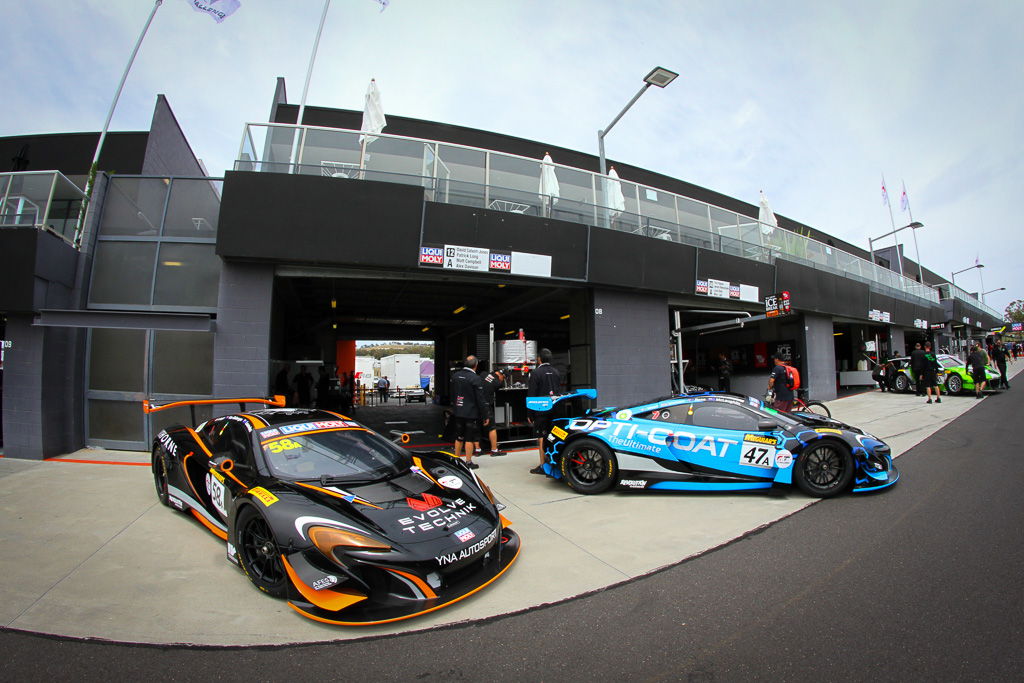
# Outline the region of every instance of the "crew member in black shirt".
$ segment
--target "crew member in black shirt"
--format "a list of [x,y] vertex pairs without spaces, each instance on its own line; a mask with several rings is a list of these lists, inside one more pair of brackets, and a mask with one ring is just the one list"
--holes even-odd
[[925,366],[925,353],[921,346],[921,342],[916,342],[914,351],[910,353],[910,367],[914,378],[916,393],[919,396],[924,396],[924,386],[922,382],[922,376]]
[[1010,389],[1007,377],[1007,364],[1010,359],[1010,354],[1002,341],[997,341],[990,355],[992,361],[996,363],[1000,373],[1000,386],[1005,389]]
[[451,384],[454,411],[455,433],[454,456],[459,457],[460,451],[464,451],[467,466],[474,470],[480,467],[472,459],[480,438],[480,420],[484,420],[485,426],[489,421],[485,415],[485,400],[483,382],[476,372],[478,361],[474,355],[466,356],[464,367],[453,373]]
[[495,410],[495,393],[504,383],[504,374],[499,370],[493,370],[483,377],[483,383],[485,400],[483,413],[485,417],[482,421],[482,433],[490,443],[490,456],[501,456],[507,453],[498,449],[497,432],[494,416]]
[[975,345],[972,351],[968,356],[966,363],[968,367],[975,386],[976,399],[981,399],[983,396],[982,392],[986,389],[987,375],[986,376],[987,361],[986,355],[982,350],[981,343]]
[[775,397],[772,406],[776,410],[788,412],[792,409],[794,395],[786,369],[783,357],[780,353],[775,353],[773,356],[774,367],[770,375],[768,386],[769,392],[774,392]]
[[[550,365],[552,354],[549,349],[542,348],[539,352],[537,361],[538,365],[529,375],[527,397],[546,396],[556,396],[561,390],[561,379],[557,369]],[[529,471],[535,474],[544,474],[543,465],[545,461],[544,444],[544,439],[551,425],[552,411],[531,411],[527,412],[529,421],[533,426],[534,434],[537,438],[539,454],[539,465]]]

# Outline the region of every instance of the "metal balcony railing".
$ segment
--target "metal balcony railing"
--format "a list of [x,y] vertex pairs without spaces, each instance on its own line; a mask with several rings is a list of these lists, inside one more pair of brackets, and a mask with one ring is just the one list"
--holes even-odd
[[0,228],[30,227],[51,232],[73,245],[80,214],[86,194],[59,171],[32,171],[0,174]]
[[385,134],[367,136],[352,130],[293,125],[248,123],[245,129],[234,170],[288,173],[383,181],[423,187],[429,200],[548,217],[629,232],[653,238],[689,244],[766,263],[784,259],[865,282],[875,290],[910,301],[938,304],[940,296],[934,289],[867,260],[797,233],[763,224],[753,218],[668,191],[554,163],[559,189],[558,197],[542,192],[540,180],[543,163],[539,160],[463,145]]

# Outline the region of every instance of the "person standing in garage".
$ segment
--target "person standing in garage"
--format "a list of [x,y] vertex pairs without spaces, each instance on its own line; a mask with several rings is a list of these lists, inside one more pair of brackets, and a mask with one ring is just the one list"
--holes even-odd
[[485,440],[490,442],[490,456],[501,456],[507,453],[498,448],[497,431],[495,420],[495,400],[496,392],[504,383],[504,374],[499,370],[495,369],[484,376],[483,381],[485,399],[481,432]]
[[471,461],[480,440],[480,421],[483,420],[485,427],[489,422],[485,406],[484,384],[476,372],[478,359],[471,355],[466,357],[463,368],[456,371],[451,377],[451,389],[453,400],[455,431],[454,454],[456,458],[460,457],[460,452],[464,453],[467,466],[474,470],[480,466]]
[[769,379],[768,392],[775,395],[771,407],[776,410],[788,412],[792,409],[794,394],[792,386],[783,356],[779,353],[774,353],[773,358],[774,366]]
[[[550,365],[552,354],[548,348],[542,348],[539,352],[537,361],[539,365],[529,373],[527,396],[532,397],[542,396],[546,397],[557,395],[561,389],[561,379],[557,369]],[[537,438],[539,454],[539,465],[529,471],[535,474],[545,474],[543,467],[545,461],[544,444],[544,439],[551,425],[552,411],[535,411],[529,410],[528,419],[532,425],[534,434]]]

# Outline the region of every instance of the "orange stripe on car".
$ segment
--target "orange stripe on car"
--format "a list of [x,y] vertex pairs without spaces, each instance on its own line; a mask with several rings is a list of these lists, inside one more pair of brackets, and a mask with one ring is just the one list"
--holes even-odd
[[347,626],[367,626],[387,624],[423,615],[441,609],[471,596],[489,585],[499,578],[515,563],[521,550],[521,545],[511,562],[500,572],[489,580],[466,594],[448,602],[411,614],[385,620],[361,622],[353,622],[328,619],[311,614],[290,602],[288,604],[291,608],[306,617],[322,623]]
[[196,519],[215,535],[226,541],[228,538],[227,532],[221,529],[213,524],[194,509],[190,508],[189,510]]
[[299,577],[285,557],[281,555],[281,560],[290,579],[301,595],[309,602],[322,609],[337,612],[351,605],[366,599],[366,595],[347,589],[336,590],[330,589],[316,590],[304,583]]
[[421,458],[414,456],[413,459],[414,464],[418,467],[421,472],[435,484],[441,488],[445,488],[432,476],[422,462]]

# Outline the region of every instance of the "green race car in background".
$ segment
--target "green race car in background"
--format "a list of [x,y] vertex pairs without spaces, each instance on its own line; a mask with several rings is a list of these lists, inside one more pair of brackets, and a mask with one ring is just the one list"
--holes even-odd
[[[936,358],[942,369],[937,377],[937,381],[942,384],[949,394],[954,395],[964,392],[975,392],[975,382],[964,362],[954,356],[947,354],[938,354]],[[890,360],[896,367],[896,376],[894,382],[894,388],[901,392],[913,391],[916,380],[915,376],[910,366],[910,357],[902,357]],[[999,375],[986,366],[986,375],[990,384],[999,379]]]
[[[965,363],[955,356],[944,354],[939,354],[936,359],[945,371],[945,380],[944,384],[949,394],[955,395],[964,392],[975,392],[975,382]],[[1001,376],[987,366],[985,370],[989,389],[994,388],[994,384]]]

